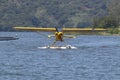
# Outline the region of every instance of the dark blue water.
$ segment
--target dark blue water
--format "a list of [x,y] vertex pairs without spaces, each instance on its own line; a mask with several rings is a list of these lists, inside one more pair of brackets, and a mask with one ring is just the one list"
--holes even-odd
[[29,33],[21,32],[2,32],[1,31],[0,36],[10,36],[14,37],[16,33],[17,35],[20,39],[19,40],[7,41],[0,41],[0,80],[120,80],[120,36],[107,36],[85,35],[81,35],[74,39],[70,39],[70,41],[66,41],[73,46],[75,46],[79,48],[75,50],[66,49],[68,50],[62,50],[42,49],[38,49],[39,46],[43,46],[47,45],[51,43],[52,39],[48,39],[45,37],[36,33],[28,32]]

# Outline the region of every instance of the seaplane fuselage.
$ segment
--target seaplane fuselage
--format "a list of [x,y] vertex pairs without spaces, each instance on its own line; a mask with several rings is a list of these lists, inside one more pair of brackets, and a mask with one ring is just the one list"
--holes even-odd
[[63,32],[55,32],[55,37],[56,41],[61,41],[62,43],[63,39]]

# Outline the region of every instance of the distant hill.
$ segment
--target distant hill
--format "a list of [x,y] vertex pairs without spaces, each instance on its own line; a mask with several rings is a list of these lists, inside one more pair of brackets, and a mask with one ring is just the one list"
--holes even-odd
[[107,9],[106,5],[108,0],[1,0],[0,3],[0,28],[1,32],[3,30],[7,31],[12,30],[12,27],[15,26],[27,26],[44,27],[64,27],[62,26],[69,27],[87,27],[92,25],[93,19],[93,18],[100,17],[107,15]]

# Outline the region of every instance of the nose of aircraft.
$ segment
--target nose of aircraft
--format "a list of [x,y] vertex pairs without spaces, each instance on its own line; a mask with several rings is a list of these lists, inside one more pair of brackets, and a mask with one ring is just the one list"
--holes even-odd
[[63,32],[55,32],[56,41],[63,41]]

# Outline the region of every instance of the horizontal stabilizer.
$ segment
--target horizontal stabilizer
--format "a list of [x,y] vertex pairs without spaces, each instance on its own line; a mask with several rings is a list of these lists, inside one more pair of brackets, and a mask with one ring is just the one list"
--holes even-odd
[[64,35],[64,37],[69,38],[76,38],[76,36],[72,35]]
[[48,35],[48,38],[55,37],[55,35]]

